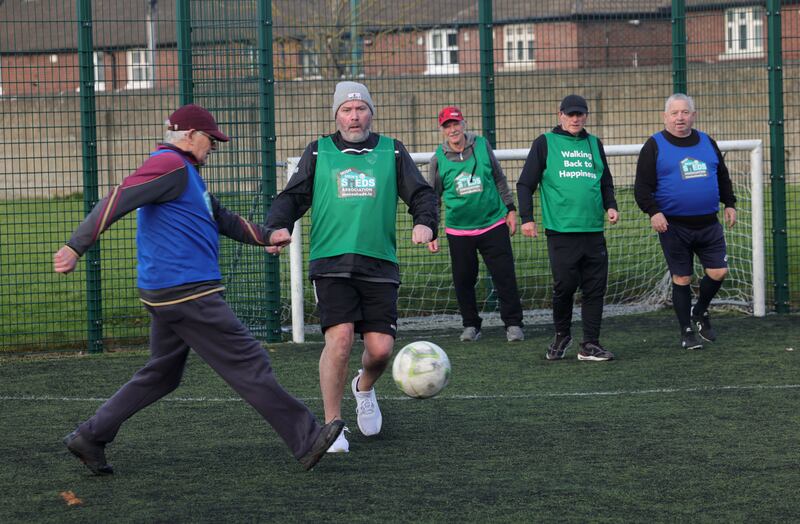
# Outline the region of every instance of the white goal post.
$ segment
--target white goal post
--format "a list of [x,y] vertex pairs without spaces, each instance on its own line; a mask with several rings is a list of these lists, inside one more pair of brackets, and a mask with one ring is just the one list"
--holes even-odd
[[[750,227],[751,245],[751,271],[749,276],[752,287],[752,311],[754,316],[760,317],[765,315],[765,268],[763,174],[763,145],[761,140],[737,140],[733,141],[718,141],[721,152],[742,151],[749,152]],[[302,223],[304,219],[300,219],[295,224],[290,247],[290,290],[292,342],[305,342],[304,274],[303,235]],[[629,144],[625,145],[605,145],[606,157],[638,156],[643,144]],[[494,151],[498,161],[525,161],[530,149],[500,149]],[[430,152],[411,153],[412,159],[419,165],[428,164],[434,153]],[[287,158],[287,180],[296,172],[299,157]],[[662,281],[668,283],[668,271]]]

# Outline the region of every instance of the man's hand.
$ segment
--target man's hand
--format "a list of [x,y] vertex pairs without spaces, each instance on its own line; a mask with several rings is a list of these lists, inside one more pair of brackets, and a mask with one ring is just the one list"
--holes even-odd
[[291,243],[291,235],[286,227],[274,231],[270,236],[269,241],[270,245],[265,248],[267,252],[274,255],[278,255],[283,248]]
[[532,222],[527,222],[522,224],[521,229],[523,235],[527,237],[532,237],[534,238],[538,236],[537,226],[535,222],[531,221]]
[[619,213],[616,209],[610,208],[607,210],[607,214],[609,222],[609,223],[613,225],[617,223],[619,219]]
[[507,227],[508,227],[510,236],[512,236],[516,233],[517,223],[517,217],[516,212],[512,210],[507,213],[505,220]]
[[663,213],[659,212],[651,216],[650,219],[653,230],[659,233],[663,233],[667,231],[668,227],[668,223]]
[[435,239],[428,243],[428,250],[432,253],[437,253],[439,250],[438,239]]
[[54,271],[59,273],[66,274],[72,272],[75,268],[79,257],[72,249],[67,246],[63,246],[54,254],[53,263]]
[[726,225],[727,223],[728,228],[732,228],[736,224],[737,214],[735,208],[725,207],[724,210],[724,218]]
[[412,234],[412,242],[415,244],[426,244],[432,241],[433,237],[432,229],[422,224],[418,224],[413,227]]

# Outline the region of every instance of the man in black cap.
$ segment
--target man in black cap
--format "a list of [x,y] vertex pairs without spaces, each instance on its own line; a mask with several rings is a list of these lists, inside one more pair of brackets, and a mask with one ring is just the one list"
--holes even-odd
[[250,222],[224,208],[208,190],[198,171],[219,142],[227,142],[230,138],[220,131],[214,118],[207,110],[190,103],[173,112],[166,124],[165,140],[137,170],[99,202],[54,256],[54,271],[64,274],[73,272],[78,260],[112,224],[133,210],[137,210],[137,267],[139,296],[151,316],[149,361],[89,419],[63,439],[67,448],[95,474],[101,475],[114,473],[105,456],[105,446],[113,441],[122,423],[139,411],[176,389],[180,382],[190,347],[204,360],[271,425],[306,469],[312,468],[342,431],[343,423],[338,421],[322,426],[306,406],[282,388],[273,374],[268,354],[235,315],[224,300],[218,259],[219,233],[246,244],[277,247],[289,242],[289,235],[279,231],[269,236],[263,226]]
[[577,357],[584,361],[605,361],[613,359],[614,355],[600,344],[599,340],[604,298],[607,285],[608,257],[604,235],[604,220],[606,215],[610,224],[616,224],[619,218],[612,179],[602,142],[584,129],[588,116],[588,105],[583,97],[574,94],[563,98],[558,113],[559,125],[538,137],[533,143],[517,184],[522,234],[528,237],[538,237],[537,225],[533,218],[533,194],[539,185],[543,219],[553,280],[553,313],[555,336],[546,353],[547,360],[562,360],[572,341],[571,328],[574,294],[580,286],[582,294],[583,339]]

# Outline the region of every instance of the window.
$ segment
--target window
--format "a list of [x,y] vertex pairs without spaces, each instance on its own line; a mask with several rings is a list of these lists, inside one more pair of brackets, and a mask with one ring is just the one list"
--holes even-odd
[[93,55],[94,67],[95,87],[95,91],[105,91],[106,87],[105,80],[105,57],[103,52],[94,52]]
[[150,59],[151,53],[145,49],[135,49],[127,52],[127,67],[128,81],[126,85],[126,89],[147,89],[153,87],[153,78],[152,63]]
[[725,11],[726,29],[726,47],[725,54],[729,57],[758,57],[763,55],[763,24],[764,10],[760,7],[729,9]]
[[319,64],[319,55],[315,48],[314,41],[306,39],[302,41],[302,45],[300,57],[303,78],[321,78]]
[[458,32],[454,29],[446,29],[444,30],[433,30],[428,33],[427,40],[427,67],[426,74],[459,74],[458,53]]
[[505,62],[504,66],[507,68],[533,68],[535,65],[535,45],[534,26],[529,24],[523,25],[509,25],[504,27],[505,57]]

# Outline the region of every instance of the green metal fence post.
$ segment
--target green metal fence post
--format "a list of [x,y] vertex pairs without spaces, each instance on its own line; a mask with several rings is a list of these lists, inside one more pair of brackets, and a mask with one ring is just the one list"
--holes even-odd
[[192,61],[191,26],[191,21],[190,0],[177,0],[176,5],[176,25],[178,60],[179,96],[181,105],[189,104],[193,102],[193,84]]
[[[92,4],[91,0],[79,0],[77,4],[78,32],[78,44],[81,128],[84,211],[87,215],[99,200],[97,149],[96,109],[95,104],[94,79]],[[102,352],[103,348],[102,288],[100,243],[96,242],[84,255],[86,264],[87,308],[87,335],[89,352]]]
[[784,138],[783,84],[780,4],[780,0],[767,0],[768,41],[769,124],[770,138],[771,181],[773,253],[774,287],[774,305],[777,313],[789,313],[788,241],[787,236],[787,219],[785,173]]
[[[273,39],[272,33],[273,21],[272,22],[271,0],[258,0],[258,11],[259,26],[258,33],[258,50],[259,99],[261,150],[261,178],[262,196],[264,200],[264,223],[272,201],[277,193],[276,160],[276,136],[274,70],[272,43]],[[267,341],[274,342],[281,340],[280,312],[281,304],[280,279],[280,266],[277,257],[265,255],[265,280],[267,289],[265,295],[265,306],[268,316],[266,320],[267,334]]]
[[350,70],[352,78],[357,78],[359,73],[360,57],[360,48],[358,38],[358,27],[360,0],[350,0],[350,33],[351,61]]
[[672,57],[673,93],[687,93],[687,72],[686,33],[685,0],[672,0],[672,15],[671,19],[672,29]]
[[492,0],[479,0],[479,32],[480,54],[481,96],[483,133],[492,147],[496,149],[496,118],[494,72],[494,59],[493,54],[494,50],[492,33],[493,29],[492,10]]
[[[479,0],[479,29],[480,59],[482,118],[483,135],[492,147],[496,149],[496,118],[493,33],[492,0]],[[498,307],[497,295],[487,271],[484,281],[487,293],[484,309],[490,311],[495,311]]]

